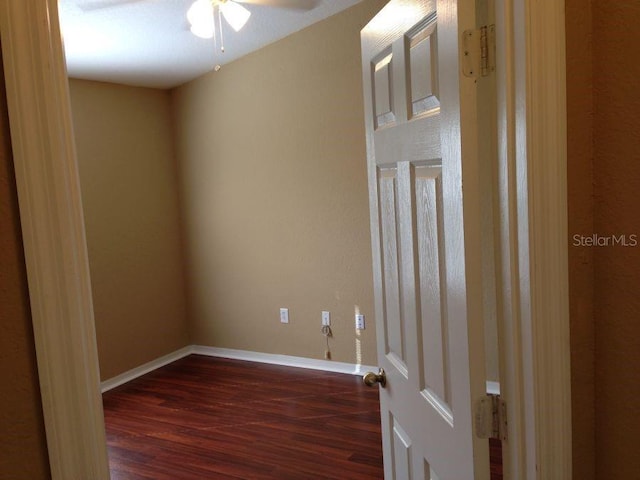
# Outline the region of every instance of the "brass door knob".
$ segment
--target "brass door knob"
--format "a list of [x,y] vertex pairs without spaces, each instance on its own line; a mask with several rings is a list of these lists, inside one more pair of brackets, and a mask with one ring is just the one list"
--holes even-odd
[[380,368],[378,373],[371,372],[367,372],[363,377],[363,381],[367,386],[372,387],[379,383],[381,387],[385,388],[386,384],[386,374],[383,368]]

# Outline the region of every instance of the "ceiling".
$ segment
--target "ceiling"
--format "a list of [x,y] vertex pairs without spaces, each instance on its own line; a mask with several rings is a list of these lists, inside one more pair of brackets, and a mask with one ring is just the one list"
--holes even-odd
[[190,32],[185,13],[194,0],[59,0],[61,28],[64,40],[68,71],[71,77],[155,88],[172,88],[213,70],[216,65],[224,65],[356,4],[363,0],[315,0],[313,9],[306,11],[301,9],[269,7],[263,5],[243,4],[252,14],[241,32],[235,32],[223,19],[224,53],[215,47],[212,39],[207,40],[196,37]]

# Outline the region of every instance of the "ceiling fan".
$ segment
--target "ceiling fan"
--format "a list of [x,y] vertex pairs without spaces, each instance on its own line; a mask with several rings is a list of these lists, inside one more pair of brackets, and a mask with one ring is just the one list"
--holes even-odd
[[[304,10],[311,10],[318,4],[320,0],[195,0],[187,12],[187,18],[189,22],[191,32],[198,37],[206,39],[213,38],[217,45],[216,30],[218,31],[221,52],[224,52],[224,44],[222,24],[222,17],[237,32],[241,30],[250,18],[251,12],[240,3]],[[218,25],[216,29],[216,16]]]
[[242,3],[305,10],[311,10],[319,3],[318,0],[195,0],[187,12],[187,18],[190,24],[191,33],[201,38],[214,38],[216,33],[216,13],[218,18],[218,28],[222,36],[221,20],[222,16],[230,26],[237,32],[241,30],[248,20],[251,14],[249,10],[240,4]]
[[[195,36],[206,39],[213,39],[217,49],[219,43],[221,51],[224,52],[224,45],[222,19],[237,32],[243,28],[251,16],[251,12],[241,4],[280,8],[301,11],[312,10],[320,4],[323,0],[197,0],[193,1],[186,14],[190,30]],[[164,0],[75,0],[79,8],[85,11],[97,10]]]

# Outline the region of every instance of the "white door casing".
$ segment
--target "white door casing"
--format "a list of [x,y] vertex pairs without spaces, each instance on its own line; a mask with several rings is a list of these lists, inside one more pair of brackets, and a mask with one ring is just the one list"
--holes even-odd
[[458,41],[464,30],[476,28],[475,1],[429,0],[392,0],[362,31],[363,70],[378,352],[380,366],[387,372],[387,387],[380,390],[385,476],[389,480],[489,478],[488,444],[473,435],[474,403],[486,392],[481,251],[481,192],[481,182],[477,119],[477,79],[461,75]]
[[66,70],[59,26],[56,0],[3,0],[0,4],[0,28],[12,144],[39,378],[52,480],[107,480],[109,476],[89,269]]

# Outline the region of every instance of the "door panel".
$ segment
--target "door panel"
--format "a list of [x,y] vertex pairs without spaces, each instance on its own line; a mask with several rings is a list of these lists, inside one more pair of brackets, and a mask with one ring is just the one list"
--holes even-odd
[[434,397],[447,404],[450,399],[450,387],[448,380],[447,353],[445,349],[447,345],[446,304],[446,278],[444,252],[445,250],[444,237],[440,234],[443,230],[442,191],[441,166],[430,166],[415,168],[415,210],[418,263],[420,314],[418,323],[422,329],[419,346],[420,364],[421,390],[426,390]]
[[484,394],[485,372],[482,303],[480,189],[478,183],[477,125],[475,82],[459,75],[458,39],[464,29],[475,27],[475,3],[467,0],[392,0],[362,32],[363,70],[374,271],[374,281],[379,362],[387,373],[387,386],[380,390],[386,479],[410,480],[419,479],[461,480],[489,478],[488,442],[473,438],[473,400]]
[[394,466],[393,470],[395,475],[393,479],[412,478],[412,452],[412,446],[410,437],[397,421],[393,418],[392,432],[393,430],[393,440]]
[[410,87],[410,91],[411,115],[415,117],[433,112],[439,107],[438,90],[438,76],[437,23],[435,15],[428,18],[412,32],[407,34],[406,44],[409,51],[407,56]]
[[382,169],[379,174],[379,184],[381,216],[382,220],[381,231],[384,248],[382,261],[384,274],[383,281],[384,301],[385,307],[384,318],[394,318],[394,322],[385,322],[385,329],[384,334],[386,346],[385,351],[388,357],[406,377],[407,372],[406,361],[406,345],[404,325],[404,317],[401,298],[400,265],[401,254],[400,249],[400,234],[398,222],[398,196],[396,169]]

